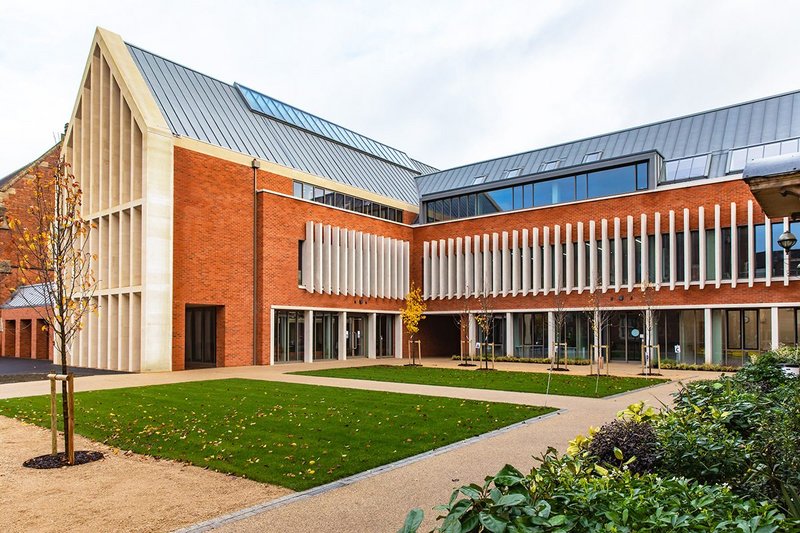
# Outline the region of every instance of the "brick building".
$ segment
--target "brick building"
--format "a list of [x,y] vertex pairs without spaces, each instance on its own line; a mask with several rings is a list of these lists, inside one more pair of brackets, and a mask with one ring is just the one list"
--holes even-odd
[[12,240],[11,231],[7,223],[7,216],[18,218],[24,227],[32,227],[34,223],[27,209],[33,200],[34,188],[31,183],[31,179],[37,172],[45,177],[57,164],[61,149],[61,143],[59,142],[29,164],[0,179],[0,302],[4,302],[0,308],[0,356],[10,356],[41,359],[52,358],[53,353],[50,333],[42,328],[41,316],[36,308],[48,303],[36,286],[25,286],[21,282],[17,265],[17,252]]
[[[748,353],[798,341],[800,248],[785,256],[775,240],[785,229],[800,233],[797,221],[766,218],[741,176],[749,161],[800,151],[800,91],[443,171],[410,158],[407,154],[238,84],[224,83],[124,42],[118,35],[97,29],[65,137],[64,155],[84,188],[84,215],[98,224],[90,243],[96,261],[98,314],[92,316],[70,352],[71,364],[136,371],[173,370],[191,366],[267,364],[337,358],[401,356],[405,346],[398,311],[412,282],[423,288],[429,311],[421,332],[426,354],[450,355],[462,349],[454,315],[470,314],[468,350],[481,340],[473,319],[482,299],[490,304],[495,320],[491,342],[500,353],[526,358],[552,354],[558,310],[565,314],[563,338],[570,357],[588,357],[591,343],[585,312],[592,294],[611,315],[601,340],[614,360],[639,361],[642,344],[659,345],[663,356],[686,362],[740,363]],[[643,328],[646,317],[656,317],[653,329]]]

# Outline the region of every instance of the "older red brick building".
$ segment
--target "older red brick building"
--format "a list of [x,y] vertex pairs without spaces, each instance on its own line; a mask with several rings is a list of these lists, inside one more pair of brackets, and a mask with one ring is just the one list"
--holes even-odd
[[34,161],[22,168],[0,179],[0,302],[4,302],[0,307],[0,355],[43,359],[52,358],[52,341],[48,331],[43,328],[43,323],[36,307],[47,303],[42,297],[39,291],[25,287],[20,278],[17,263],[17,251],[12,241],[12,233],[7,223],[7,217],[12,216],[20,221],[24,227],[33,227],[35,221],[31,219],[28,209],[33,199],[34,189],[31,181],[34,175],[38,173],[45,177],[57,164],[61,149],[61,144],[57,143]]
[[[407,154],[239,84],[224,83],[129,44],[111,32],[97,30],[66,135],[63,153],[84,186],[84,215],[98,225],[90,246],[97,255],[99,313],[91,318],[71,351],[72,364],[133,371],[182,369],[190,366],[267,364],[358,357],[399,357],[406,349],[398,313],[411,283],[421,286],[429,308],[422,334],[425,353],[445,356],[489,342],[499,353],[523,357],[549,356],[557,345],[572,357],[589,357],[593,344],[603,344],[613,359],[637,361],[644,346],[659,346],[663,356],[686,362],[741,362],[748,354],[798,340],[798,250],[784,256],[775,239],[785,230],[799,231],[796,221],[766,218],[741,178],[748,161],[800,151],[799,93],[792,93],[442,171],[410,158]],[[586,309],[592,299],[610,314],[600,340],[588,332]],[[492,338],[482,339],[473,319],[483,300],[493,312]],[[468,341],[461,346],[454,315],[469,315]]]

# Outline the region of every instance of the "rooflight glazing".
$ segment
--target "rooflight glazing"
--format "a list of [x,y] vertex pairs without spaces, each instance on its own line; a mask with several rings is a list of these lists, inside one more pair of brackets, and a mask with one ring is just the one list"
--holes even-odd
[[663,182],[670,182],[703,177],[707,177],[709,172],[710,154],[704,154],[702,155],[668,161],[665,164],[665,171],[661,180]]
[[415,167],[408,156],[402,152],[342,127],[243,86],[239,84],[235,84],[252,111],[266,115],[364,152],[379,158],[415,171]]
[[795,138],[787,140],[764,144],[757,145],[729,151],[729,165],[728,172],[734,172],[741,171],[745,166],[747,162],[775,156],[796,153],[800,152],[800,139]]

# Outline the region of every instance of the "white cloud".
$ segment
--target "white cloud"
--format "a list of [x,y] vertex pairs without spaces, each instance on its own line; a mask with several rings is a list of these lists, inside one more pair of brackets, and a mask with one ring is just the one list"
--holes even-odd
[[0,19],[0,108],[4,112],[0,132],[0,176],[27,162],[47,148],[69,118],[95,24],[121,34],[128,41],[223,80],[238,81],[408,152],[411,156],[443,168],[525,150],[799,88],[794,22],[800,14],[800,4],[789,2],[672,1],[520,2],[383,2],[365,1],[333,2],[157,2],[141,0],[136,2],[29,2],[3,6]]

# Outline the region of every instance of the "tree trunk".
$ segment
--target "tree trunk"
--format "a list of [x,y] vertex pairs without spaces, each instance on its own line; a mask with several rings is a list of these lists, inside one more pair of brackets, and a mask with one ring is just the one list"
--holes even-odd
[[[66,380],[62,380],[62,409],[64,428],[65,455],[69,458],[71,454],[69,449],[70,441],[68,434],[69,429],[68,426],[69,413],[68,402],[68,388]],[[59,335],[60,339],[59,339],[61,358],[61,373],[66,376],[68,369],[66,361],[66,339],[63,332]]]

